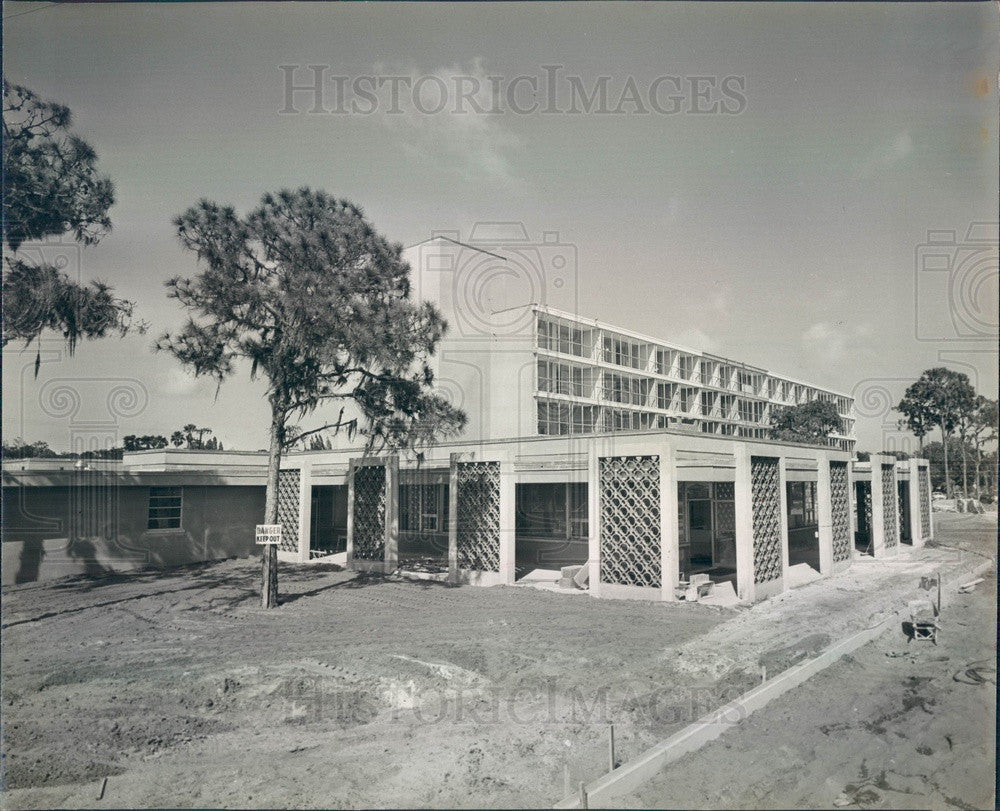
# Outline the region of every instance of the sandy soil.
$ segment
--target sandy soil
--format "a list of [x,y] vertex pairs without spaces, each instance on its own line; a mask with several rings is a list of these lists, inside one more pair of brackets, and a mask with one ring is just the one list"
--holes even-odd
[[754,715],[716,741],[669,766],[635,794],[615,804],[623,808],[866,808],[995,809],[996,611],[996,578],[992,573],[971,594],[954,594],[943,610],[939,644],[908,643],[901,629],[893,629]]
[[[889,563],[858,562],[848,573],[812,584],[747,610],[595,600],[516,587],[483,589],[355,575],[329,566],[281,566],[282,606],[268,613],[256,607],[257,564],[235,560],[185,569],[3,589],[3,694],[4,808],[192,806],[262,807],[538,807],[560,799],[568,783],[594,779],[607,769],[607,725],[614,721],[620,759],[627,759],[759,681],[761,664],[772,674],[896,608],[926,572],[957,574],[983,560],[973,550],[995,550],[995,517],[956,515],[941,523],[941,542],[962,541],[964,550],[945,546],[913,552]],[[862,687],[851,680],[838,681],[841,711],[830,723],[848,723]]]

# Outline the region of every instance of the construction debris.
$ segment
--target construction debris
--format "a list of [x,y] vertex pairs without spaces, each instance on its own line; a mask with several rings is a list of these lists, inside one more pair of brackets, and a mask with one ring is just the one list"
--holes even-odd
[[978,583],[984,582],[984,578],[978,578],[967,583],[960,585],[958,588],[959,593],[967,593],[973,591]]

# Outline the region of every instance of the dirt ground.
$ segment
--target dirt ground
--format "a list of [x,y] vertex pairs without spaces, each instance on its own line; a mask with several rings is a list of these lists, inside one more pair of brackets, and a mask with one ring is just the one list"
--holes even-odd
[[[614,721],[620,761],[631,757],[759,682],[762,664],[773,674],[898,608],[925,574],[940,571],[955,577],[996,552],[996,516],[953,515],[938,521],[940,546],[905,553],[891,562],[857,562],[848,573],[811,584],[749,609],[729,610],[695,605],[602,601],[517,587],[477,588],[358,575],[327,566],[281,566],[282,607],[266,613],[257,607],[258,564],[244,560],[167,571],[4,588],[2,646],[4,807],[528,807],[549,806],[580,780],[593,780],[607,770],[607,725]],[[888,686],[913,675],[909,699],[938,710],[956,750],[956,762],[941,762],[936,784],[949,787],[973,761],[957,758],[958,746],[973,732],[946,703],[974,693],[971,714],[992,717],[992,686],[937,684],[968,661],[994,657],[993,611],[982,602],[993,581],[972,596],[968,612],[949,621],[946,644],[886,661],[830,682],[823,695],[838,699],[824,717],[831,731],[789,743],[788,761],[800,762],[855,724],[887,713],[865,703],[888,698]],[[802,769],[801,797],[778,805],[827,805],[852,781],[867,780],[843,767],[830,787]],[[985,615],[987,652],[931,663],[961,637],[960,622]],[[883,719],[886,740],[911,750],[919,738],[895,739],[903,716]],[[945,758],[937,732],[926,743],[936,758]],[[943,790],[975,806],[978,793]],[[878,687],[858,684],[859,674]]]
[[885,634],[766,707],[706,747],[672,764],[635,794],[616,802],[615,806],[642,808],[816,808],[995,809],[996,660],[996,578],[993,572],[972,593],[955,595],[942,611],[939,644],[908,643],[900,628]]

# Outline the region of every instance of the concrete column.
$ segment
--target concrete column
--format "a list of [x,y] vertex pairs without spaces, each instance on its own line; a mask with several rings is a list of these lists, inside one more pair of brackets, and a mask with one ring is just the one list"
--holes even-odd
[[831,476],[829,455],[825,453],[818,453],[817,458],[817,473],[816,504],[818,528],[820,574],[829,575],[833,570],[833,529]]
[[913,547],[918,548],[923,546],[926,540],[923,536],[921,524],[921,500],[919,466],[919,459],[910,459],[908,463],[909,471],[909,477],[907,491],[909,502],[910,534]]
[[887,554],[893,556],[899,554],[901,543],[901,538],[898,496],[898,480],[896,472],[896,457],[886,456],[883,463],[891,468],[890,486],[892,489],[892,500],[896,507],[896,515],[891,517],[887,516],[882,516],[886,523],[886,537],[892,537],[888,535],[888,526],[891,518],[894,522],[896,527],[895,545],[887,548]]
[[753,603],[755,595],[752,500],[751,483],[751,465],[749,449],[742,443],[735,443],[734,449],[735,471],[734,503],[735,523],[737,581],[737,592],[741,601]]
[[449,510],[448,541],[449,581],[458,582],[458,546],[457,542],[458,534],[458,484],[457,465],[461,454],[450,453],[449,480]]
[[850,541],[852,553],[850,559],[853,560],[854,554],[856,533],[858,528],[858,521],[856,510],[861,507],[857,502],[856,495],[854,469],[854,461],[852,460],[847,462],[848,500],[848,506]]
[[599,440],[595,439],[588,443],[588,525],[589,529],[588,548],[588,555],[589,577],[588,588],[590,595],[596,597],[600,596],[600,576],[601,562],[600,539],[600,491],[598,449]]
[[932,506],[933,502],[932,495],[932,487],[928,461],[921,460],[920,468],[927,470],[926,485],[925,491],[928,505],[929,516],[930,532],[927,538],[924,538],[925,542],[934,538],[934,516]]
[[777,588],[779,592],[784,591],[788,576],[789,562],[789,540],[788,517],[787,490],[786,483],[787,479],[786,460],[785,456],[779,456],[778,461],[778,484],[780,504],[780,528],[782,563],[781,582]]
[[516,541],[516,476],[512,459],[506,459],[500,462],[500,574],[503,584],[513,585],[516,579],[515,560],[516,551],[515,547]]
[[886,556],[887,552],[885,545],[885,529],[884,500],[881,473],[881,467],[884,456],[877,454],[871,454],[870,458],[871,474],[871,508],[872,517],[870,530],[871,540],[871,552],[874,558],[881,558]]
[[675,590],[679,581],[679,546],[678,501],[676,463],[673,445],[670,440],[665,440],[661,445],[659,457],[661,565],[661,599],[665,601],[675,601]]
[[384,557],[384,572],[390,573],[396,570],[398,563],[399,515],[399,456],[391,455],[385,460],[385,534]]
[[346,568],[350,570],[354,568],[353,564],[354,550],[354,524],[355,502],[355,492],[354,475],[356,468],[356,459],[351,458],[349,461],[347,480],[348,494],[347,499],[347,530],[346,553]]
[[311,534],[312,479],[312,464],[308,462],[303,462],[300,467],[299,500],[300,507],[299,512],[298,535],[299,544],[298,553],[299,562],[306,563],[310,558]]

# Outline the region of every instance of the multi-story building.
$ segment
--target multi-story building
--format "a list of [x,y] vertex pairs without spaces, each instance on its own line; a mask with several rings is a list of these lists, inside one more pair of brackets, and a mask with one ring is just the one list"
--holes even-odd
[[751,439],[767,439],[774,410],[822,399],[834,403],[842,425],[828,439],[830,447],[854,451],[855,405],[850,395],[794,379],[742,361],[732,360],[574,314],[575,296],[571,279],[560,278],[554,268],[560,264],[538,246],[498,245],[486,250],[439,237],[408,249],[405,255],[414,271],[416,297],[436,303],[451,325],[432,362],[442,391],[463,407],[470,419],[465,438],[498,439],[543,435],[568,435],[663,429],[683,430]]
[[668,428],[685,428],[706,433],[759,439],[768,437],[773,410],[823,399],[834,404],[841,419],[840,430],[828,439],[831,446],[850,451],[854,449],[854,403],[850,396],[789,378],[752,365],[684,347],[535,304],[537,371],[535,393],[538,434],[568,434]]

